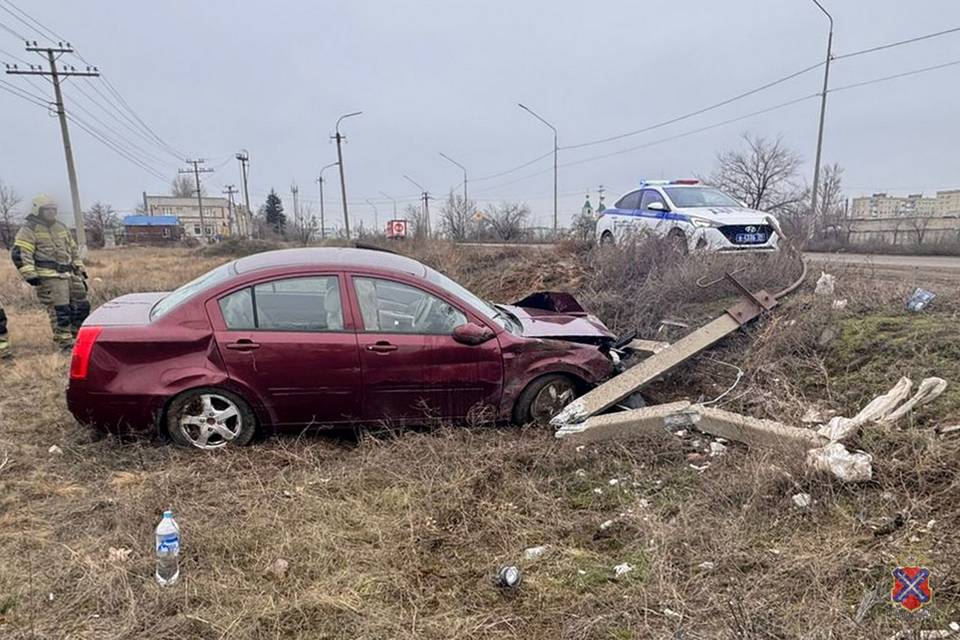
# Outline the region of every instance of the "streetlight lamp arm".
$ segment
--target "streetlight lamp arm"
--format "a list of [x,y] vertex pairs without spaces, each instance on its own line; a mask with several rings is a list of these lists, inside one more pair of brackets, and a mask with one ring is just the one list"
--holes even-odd
[[335,130],[339,136],[339,125],[341,121],[347,118],[359,115],[363,113],[362,111],[356,111],[340,116],[336,122]]
[[554,131],[555,137],[557,134],[557,129],[551,124],[531,109],[521,103],[518,103],[518,106],[526,111],[532,115]]
[[830,29],[832,33],[834,23],[832,16],[821,4],[818,0],[812,0],[821,11],[827,16],[830,23]]

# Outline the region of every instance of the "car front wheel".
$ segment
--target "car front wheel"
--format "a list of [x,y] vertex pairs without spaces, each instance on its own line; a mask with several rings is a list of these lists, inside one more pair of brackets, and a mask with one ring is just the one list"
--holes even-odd
[[225,390],[213,388],[201,388],[185,392],[172,399],[166,413],[166,427],[168,433],[175,443],[181,446],[208,450],[223,448],[229,444],[241,446],[250,442],[256,430],[256,419],[248,404],[240,397]]
[[561,374],[550,374],[534,380],[520,395],[514,407],[513,416],[513,422],[520,425],[528,423],[546,424],[564,408],[578,396],[578,390],[575,381],[568,376]]
[[609,230],[602,233],[600,240],[600,246],[612,246],[615,242],[613,234]]

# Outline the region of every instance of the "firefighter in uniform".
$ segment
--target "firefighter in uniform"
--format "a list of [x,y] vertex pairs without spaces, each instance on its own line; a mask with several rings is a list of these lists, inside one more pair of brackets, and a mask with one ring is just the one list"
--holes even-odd
[[3,308],[2,303],[0,303],[0,360],[9,357],[11,353],[7,332],[7,321],[4,309]]
[[12,251],[12,259],[22,278],[36,289],[38,299],[47,309],[53,330],[54,341],[63,348],[70,348],[80,326],[91,310],[87,296],[86,273],[75,242],[68,228],[57,220],[57,204],[46,196],[40,195],[33,200],[31,214],[17,233]]

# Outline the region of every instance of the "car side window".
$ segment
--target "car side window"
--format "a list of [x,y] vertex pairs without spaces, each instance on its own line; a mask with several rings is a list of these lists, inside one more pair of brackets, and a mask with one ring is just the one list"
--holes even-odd
[[463,313],[446,302],[423,290],[401,283],[380,278],[354,277],[353,280],[364,326],[366,332],[445,335],[452,334],[454,327],[467,323],[467,318]]
[[314,332],[342,331],[344,327],[338,277],[334,276],[321,276],[284,279],[259,284],[240,290],[218,300],[227,328],[231,330],[257,330]]
[[643,191],[641,207],[643,209],[649,209],[651,204],[657,202],[661,203],[666,207],[666,202],[659,192],[654,189],[647,189]]
[[618,201],[615,205],[617,209],[632,210],[640,208],[639,204],[641,191],[635,191],[626,195]]

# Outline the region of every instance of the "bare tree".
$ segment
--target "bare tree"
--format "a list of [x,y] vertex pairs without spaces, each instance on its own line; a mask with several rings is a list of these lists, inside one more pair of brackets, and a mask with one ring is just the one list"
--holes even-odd
[[[192,198],[196,197],[196,178],[188,174],[178,174],[171,183],[171,195],[175,197],[184,198]],[[201,195],[206,196],[207,194],[206,189],[201,183]]]
[[409,204],[404,210],[403,216],[408,221],[409,235],[419,239],[427,236],[428,232],[428,228],[426,222],[426,217],[422,207]]
[[931,222],[932,213],[930,214],[916,213],[905,221],[906,226],[913,232],[915,241],[918,247],[922,246],[925,240],[929,226]]
[[795,181],[801,161],[799,154],[785,147],[780,136],[772,141],[762,136],[745,133],[741,136],[746,143],[747,149],[725,151],[717,154],[717,165],[707,181],[746,203],[750,208],[776,213],[804,202],[806,191]]
[[813,233],[818,232],[826,237],[832,235],[836,241],[846,244],[851,232],[847,219],[844,203],[842,183],[843,169],[839,164],[835,163],[831,165],[824,165],[821,170],[820,177],[819,197],[815,219],[812,226],[808,230],[808,237],[812,237]]
[[489,207],[485,215],[493,231],[500,240],[506,242],[519,240],[523,232],[523,225],[530,214],[529,207],[523,203],[502,202],[498,205]]
[[91,246],[98,247],[104,247],[107,234],[112,233],[119,225],[119,219],[117,214],[110,205],[105,205],[99,202],[95,202],[88,211],[84,213],[84,224],[88,232],[88,240]]
[[16,215],[15,211],[18,205],[21,201],[21,198],[14,188],[0,181],[0,242],[6,248],[10,248],[13,243],[16,231],[15,227]]
[[462,241],[467,238],[474,223],[474,217],[476,213],[476,208],[473,201],[466,199],[462,196],[451,191],[440,209],[440,220],[443,231],[454,241]]

